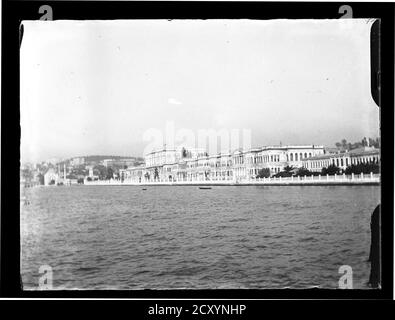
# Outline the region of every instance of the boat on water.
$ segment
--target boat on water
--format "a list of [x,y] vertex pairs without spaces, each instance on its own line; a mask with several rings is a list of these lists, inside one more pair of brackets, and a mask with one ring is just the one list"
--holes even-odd
[[199,189],[212,189],[212,187],[207,187],[201,186],[203,187],[199,187]]

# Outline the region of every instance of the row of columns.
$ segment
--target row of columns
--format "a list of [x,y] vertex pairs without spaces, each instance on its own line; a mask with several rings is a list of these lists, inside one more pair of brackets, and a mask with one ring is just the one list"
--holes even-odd
[[327,167],[330,165],[334,165],[340,168],[348,167],[350,165],[355,165],[363,163],[367,164],[370,163],[378,163],[379,159],[378,155],[372,155],[374,156],[352,157],[333,157],[328,159],[320,160],[309,160],[306,164],[306,168],[309,169],[317,169],[321,170],[322,168]]

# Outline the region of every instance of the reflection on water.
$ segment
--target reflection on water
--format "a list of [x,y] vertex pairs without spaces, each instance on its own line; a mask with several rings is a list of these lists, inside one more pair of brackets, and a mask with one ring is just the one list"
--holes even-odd
[[210,190],[202,190],[192,186],[148,186],[146,191],[136,186],[75,186],[25,189],[26,195],[31,204],[22,206],[21,219],[21,269],[24,289],[37,289],[40,265],[50,265],[53,269],[53,289],[75,288],[88,289],[140,289],[144,288],[169,289],[187,288],[196,289],[219,288],[305,288],[315,286],[327,288],[336,288],[340,276],[337,271],[342,264],[352,266],[354,288],[366,288],[371,264],[367,262],[370,246],[370,216],[379,201],[380,189],[376,186],[304,186],[278,187],[232,186],[214,187]]

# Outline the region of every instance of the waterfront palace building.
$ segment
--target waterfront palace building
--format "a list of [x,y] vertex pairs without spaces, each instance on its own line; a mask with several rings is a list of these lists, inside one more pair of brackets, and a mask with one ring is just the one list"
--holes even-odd
[[270,146],[252,149],[247,151],[239,150],[228,153],[222,153],[214,155],[209,155],[204,150],[192,149],[164,149],[148,153],[145,157],[145,164],[120,170],[120,177],[122,181],[142,182],[153,181],[177,181],[236,180],[254,179],[262,168],[268,168],[271,175],[281,172],[287,165],[297,169],[303,167],[311,171],[319,172],[324,168],[332,164],[343,170],[351,164],[366,163],[378,163],[380,158],[379,149],[367,147],[357,149],[347,152],[327,153],[323,146],[309,145],[295,145],[291,146]]
[[371,163],[380,163],[380,154],[379,149],[372,147],[363,147],[344,152],[329,153],[309,158],[303,160],[303,166],[310,171],[315,172],[321,172],[323,168],[325,168],[330,165],[334,165],[338,167],[342,170],[345,170],[348,166],[361,164],[362,163],[366,164]]
[[309,145],[294,145],[292,146],[270,146],[252,149],[247,151],[239,150],[228,153],[222,153],[214,155],[209,155],[204,150],[192,149],[164,149],[148,153],[145,157],[145,164],[120,170],[120,177],[122,181],[140,182],[155,181],[174,181],[239,180],[254,179],[262,168],[268,168],[271,175],[281,172],[287,165],[297,169],[303,167],[314,172],[319,172],[330,165],[335,165],[344,171],[348,165],[363,163],[380,163],[380,150],[370,147],[365,147],[345,152],[327,153],[323,146]]

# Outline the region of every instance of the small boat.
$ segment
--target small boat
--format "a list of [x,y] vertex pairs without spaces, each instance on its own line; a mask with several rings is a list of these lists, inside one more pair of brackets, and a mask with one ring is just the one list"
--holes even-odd
[[145,188],[141,189],[144,190],[148,190]]
[[212,189],[212,187],[199,187],[199,189]]

